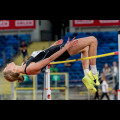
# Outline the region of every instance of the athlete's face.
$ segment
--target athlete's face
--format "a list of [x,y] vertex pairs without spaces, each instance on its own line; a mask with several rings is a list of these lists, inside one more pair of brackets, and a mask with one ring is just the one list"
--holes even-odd
[[5,72],[9,71],[14,72],[14,69],[16,65],[15,66],[14,62],[7,64],[6,68],[4,69],[4,73]]

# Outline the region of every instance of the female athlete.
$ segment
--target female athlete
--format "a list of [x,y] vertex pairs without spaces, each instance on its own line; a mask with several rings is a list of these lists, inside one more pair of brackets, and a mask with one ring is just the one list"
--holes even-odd
[[[31,75],[36,75],[40,73],[43,68],[53,61],[62,61],[68,59],[70,56],[78,54],[81,52],[81,58],[89,57],[92,56],[96,56],[97,52],[97,47],[98,43],[96,38],[94,36],[90,36],[90,37],[81,38],[77,39],[73,38],[73,39],[71,42],[68,37],[68,42],[64,45],[62,39],[55,42],[52,46],[47,49],[38,51],[34,51],[24,64],[20,66],[14,64],[16,63],[13,62],[11,63],[6,66],[3,72],[3,74],[6,80],[10,81],[8,82],[13,82],[17,80],[20,82],[22,82],[24,81],[24,77],[19,73]],[[99,75],[96,66],[96,59],[89,59],[91,60],[86,60],[82,61],[82,64],[85,76],[82,81],[90,91],[96,92],[96,87],[95,89],[94,85],[99,86],[98,75]],[[91,68],[91,70],[89,70],[89,64]]]

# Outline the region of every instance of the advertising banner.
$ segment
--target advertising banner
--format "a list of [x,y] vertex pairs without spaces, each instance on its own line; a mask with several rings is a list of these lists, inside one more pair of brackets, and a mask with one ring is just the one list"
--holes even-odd
[[35,29],[36,25],[36,20],[0,20],[0,30],[12,30],[17,29],[15,30],[20,29]]
[[120,24],[120,20],[73,20],[72,22],[72,26],[75,27],[89,27],[92,26],[90,27],[94,26],[92,27],[99,26],[119,26]]

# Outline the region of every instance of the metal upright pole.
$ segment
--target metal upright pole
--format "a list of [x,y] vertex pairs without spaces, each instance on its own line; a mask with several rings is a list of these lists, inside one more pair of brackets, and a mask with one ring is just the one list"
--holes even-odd
[[90,100],[90,93],[88,89],[88,100]]
[[120,100],[120,31],[118,31],[118,50],[119,48],[118,53],[119,53],[118,56],[119,60],[118,58],[119,70],[119,85],[118,96],[118,100]]
[[50,82],[50,65],[49,65],[47,66],[46,67],[46,75],[45,82],[46,80],[45,85],[45,100],[51,100],[51,95]]
[[46,92],[45,93],[46,83],[46,69],[44,73],[44,77],[43,88],[43,94],[42,92],[43,96],[42,100],[45,100],[45,96]]
[[35,93],[36,99],[35,97],[36,101],[38,99],[37,95],[38,89],[38,83],[37,76],[35,76]]
[[16,97],[17,92],[16,89],[16,82],[12,83],[14,84],[14,94],[13,92],[14,97],[13,95],[13,100],[14,100],[18,99]]

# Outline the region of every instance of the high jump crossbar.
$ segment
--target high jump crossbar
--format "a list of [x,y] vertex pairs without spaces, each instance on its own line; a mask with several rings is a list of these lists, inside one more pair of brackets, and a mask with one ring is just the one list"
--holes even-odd
[[50,65],[55,64],[69,63],[72,62],[81,61],[91,59],[105,57],[114,55],[118,55],[118,51],[114,52],[113,52],[105,54],[94,56],[83,58],[70,60],[65,61],[55,62],[50,63]]
[[44,99],[47,100],[51,100],[51,94],[50,81],[50,65],[54,64],[58,64],[67,63],[79,61],[90,59],[98,58],[110,56],[114,55],[118,55],[118,51],[114,52],[113,52],[105,54],[94,56],[83,58],[70,60],[57,62],[53,62],[49,64],[46,66],[45,77],[45,86],[44,91],[45,89]]

